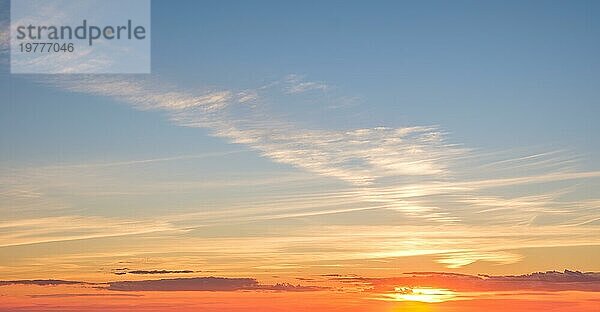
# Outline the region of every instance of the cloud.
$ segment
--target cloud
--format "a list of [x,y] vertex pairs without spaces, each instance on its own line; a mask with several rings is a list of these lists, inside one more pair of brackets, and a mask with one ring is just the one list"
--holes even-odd
[[243,152],[241,151],[230,151],[226,152],[221,152],[207,153],[192,155],[186,155],[176,156],[157,158],[145,159],[141,159],[122,161],[109,162],[93,163],[88,163],[67,165],[47,166],[42,169],[53,169],[63,171],[69,169],[101,168],[112,167],[128,166],[150,164],[152,163],[163,162],[177,161],[195,159],[200,159],[216,157],[221,157]]
[[154,280],[126,281],[109,282],[107,289],[118,291],[229,291],[246,290],[291,291],[312,291],[324,289],[320,287],[296,285],[288,283],[280,283],[272,285],[261,285],[256,279],[250,278],[235,278],[213,277],[198,277],[196,278],[182,278]]
[[[209,277],[177,278],[169,279],[147,280],[121,281],[115,281],[104,283],[92,283],[80,281],[54,280],[26,280],[0,281],[0,286],[19,285],[53,286],[64,285],[95,285],[97,289],[104,289],[114,291],[189,291],[236,291],[240,290],[257,291],[287,291],[294,292],[323,290],[323,287],[312,286],[296,285],[290,283],[264,284],[260,284],[255,278],[237,278],[215,277]],[[111,294],[69,294],[68,296],[96,296],[109,295]],[[154,273],[139,273],[142,274],[156,274]],[[47,295],[50,296],[62,296],[60,295]]]
[[537,272],[529,274],[519,275],[496,276],[484,275],[479,275],[487,279],[497,281],[530,281],[541,282],[564,283],[588,283],[600,282],[600,272],[582,272],[578,271],[564,270],[563,272],[555,271]]
[[600,292],[600,272],[582,272],[565,270],[564,272],[552,271],[513,276],[472,275],[441,272],[409,272],[400,277],[378,278],[353,277],[342,278],[331,278],[331,280],[348,284],[366,285],[370,292],[384,292],[393,290],[399,287],[429,287],[447,289],[463,292],[494,291],[547,291],[551,292],[566,291],[583,291]]
[[20,280],[4,281],[0,281],[0,286],[15,285],[28,285],[45,286],[66,285],[89,284],[85,282],[75,281],[62,280],[44,279],[40,279],[38,280]]
[[[209,90],[202,92],[188,92],[151,79],[125,79],[112,76],[79,76],[75,78],[66,76],[43,82],[72,91],[112,97],[118,100],[128,102],[139,109],[148,110],[162,110],[168,112],[172,121],[183,126],[208,128],[214,136],[226,139],[231,142],[246,145],[274,161],[287,164],[325,176],[334,177],[358,185],[368,185],[383,177],[396,176],[413,176],[444,175],[447,171],[447,162],[464,151],[453,145],[445,143],[441,132],[434,127],[412,127],[394,128],[378,127],[345,131],[306,129],[299,128],[291,123],[267,117],[253,110],[240,112],[240,108],[235,104],[233,92],[225,90]],[[244,100],[247,96],[243,93],[239,100]]]
[[141,275],[162,274],[183,274],[194,273],[197,271],[189,270],[131,270],[127,268],[119,268],[121,269],[117,269],[113,270],[113,274],[118,275],[132,274],[137,275]]
[[257,287],[256,289],[258,290],[281,291],[293,292],[316,291],[327,289],[326,287],[314,286],[308,286],[298,285],[300,284],[295,285],[290,283],[278,283],[274,285],[262,285]]
[[[365,209],[394,209],[440,222],[454,221],[444,212],[436,212],[434,206],[424,207],[414,204],[407,204],[394,198],[386,199],[380,194],[381,186],[400,179],[405,186],[421,179],[440,179],[450,175],[450,163],[457,157],[464,154],[466,150],[456,145],[445,142],[444,133],[435,127],[427,126],[415,126],[395,128],[379,127],[343,130],[306,129],[274,116],[270,116],[260,109],[251,108],[239,102],[250,101],[259,102],[261,88],[240,92],[212,89],[189,91],[158,81],[155,77],[145,78],[131,78],[107,75],[70,75],[58,77],[50,77],[38,79],[42,83],[70,91],[109,97],[128,103],[140,110],[156,110],[166,112],[171,121],[181,126],[207,128],[213,136],[225,139],[230,142],[247,146],[273,161],[285,164],[326,177],[336,178],[362,190],[355,202],[374,201],[374,207]],[[279,215],[274,218],[285,218],[358,211],[354,209],[335,209],[327,211],[306,212]],[[288,77],[287,82],[298,81],[297,77]],[[309,88],[305,84],[302,89]]]
[[67,293],[65,294],[39,294],[29,295],[30,298],[59,298],[80,297],[141,297],[144,295],[136,294],[126,294],[104,293]]
[[33,244],[96,238],[113,237],[151,233],[176,230],[170,223],[158,220],[128,220],[112,218],[81,216],[60,216],[58,217],[48,217],[17,220],[12,220],[0,222],[0,247],[15,246]]
[[322,82],[308,81],[303,80],[303,76],[293,74],[287,76],[285,80],[286,87],[285,88],[287,93],[293,94],[316,90],[321,91],[325,91],[329,89],[328,85]]
[[8,59],[8,54],[10,50],[9,41],[10,43],[10,32],[4,27],[3,23],[0,22],[0,55],[1,59],[0,60],[0,64],[5,63],[7,63]]
[[234,278],[212,277],[200,277],[196,278],[184,278],[168,279],[152,280],[130,281],[123,281],[109,282],[107,290],[130,291],[231,291],[247,289],[256,289],[258,286],[258,281],[252,278]]
[[4,68],[4,66],[9,65],[10,43],[10,2],[7,0],[0,0],[0,73],[2,73],[9,68]]
[[459,268],[473,263],[477,261],[485,261],[494,262],[498,264],[510,264],[518,262],[523,258],[520,255],[504,251],[461,251],[457,252],[453,252],[445,253],[435,261],[445,265],[449,268]]

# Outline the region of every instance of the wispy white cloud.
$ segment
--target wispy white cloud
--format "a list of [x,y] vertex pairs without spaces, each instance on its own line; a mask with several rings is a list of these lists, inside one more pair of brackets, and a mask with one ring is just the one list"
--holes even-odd
[[[247,111],[241,116],[230,91],[210,90],[197,95],[148,80],[127,80],[108,76],[98,77],[84,76],[75,78],[66,77],[50,82],[69,90],[113,97],[119,100],[128,102],[140,109],[164,110],[170,114],[171,120],[183,126],[209,128],[214,136],[225,138],[231,142],[246,145],[272,160],[290,165],[325,176],[335,177],[356,185],[366,185],[374,183],[377,179],[393,176],[439,176],[448,173],[448,163],[455,157],[463,153],[463,149],[445,142],[442,133],[434,127],[415,127],[393,128],[380,127],[345,131],[310,129],[303,129],[291,123],[275,119],[253,111]],[[238,101],[247,97],[247,93],[238,93]]]
[[453,252],[444,254],[436,260],[437,262],[445,265],[446,267],[456,269],[473,263],[479,261],[488,261],[497,264],[510,264],[515,263],[521,260],[523,257],[517,254],[504,251],[463,251],[459,252]]
[[52,166],[47,166],[41,169],[57,169],[78,168],[90,168],[99,167],[97,168],[107,167],[128,166],[135,165],[155,163],[160,162],[177,161],[181,160],[200,159],[214,157],[218,157],[230,155],[242,152],[240,151],[229,151],[227,152],[222,152],[206,153],[194,155],[187,155],[166,157],[156,158],[142,159],[119,161],[99,163],[93,163],[71,164]]
[[306,81],[303,76],[292,74],[290,75],[288,75],[284,81],[286,85],[285,88],[287,93],[294,94],[301,93],[309,91],[326,91],[331,87],[322,82],[310,81]]

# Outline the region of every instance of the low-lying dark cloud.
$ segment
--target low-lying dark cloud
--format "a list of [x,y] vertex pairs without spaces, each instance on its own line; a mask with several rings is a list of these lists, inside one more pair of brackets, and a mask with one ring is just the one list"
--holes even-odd
[[529,281],[552,282],[558,283],[600,282],[600,272],[585,272],[565,270],[564,272],[553,271],[530,273],[532,274],[518,275],[497,276],[483,275],[479,275],[485,278],[492,280],[505,281]]
[[250,290],[288,291],[311,291],[323,289],[315,286],[309,286],[295,285],[287,283],[280,283],[273,285],[261,285],[256,279],[250,278],[235,278],[213,277],[199,277],[195,278],[179,278],[154,280],[126,281],[109,282],[107,289],[118,291],[227,291]]
[[[96,289],[108,290],[125,292],[130,291],[234,291],[242,290],[253,291],[287,291],[291,292],[324,290],[325,288],[317,286],[312,286],[296,285],[288,283],[280,283],[272,285],[266,285],[260,284],[255,278],[238,278],[216,277],[206,277],[176,278],[151,280],[129,281],[118,281],[103,283],[93,283],[76,281],[54,280],[28,280],[0,281],[0,286],[19,285],[53,286],[62,285],[94,285]],[[109,296],[112,294],[85,294],[71,294],[47,295],[49,297],[62,296],[70,297],[77,296]],[[45,295],[35,295],[36,297],[47,296]]]
[[136,294],[130,294],[122,293],[124,294],[106,293],[68,293],[66,294],[41,294],[29,295],[30,298],[57,298],[80,297],[141,297],[144,295]]
[[254,289],[259,290],[284,291],[295,291],[299,292],[306,291],[315,291],[327,289],[328,288],[316,286],[309,286],[295,285],[288,283],[278,283],[274,285],[260,285],[256,288]]
[[[142,291],[238,291],[242,290],[253,291],[286,291],[293,292],[322,290],[326,288],[315,286],[296,285],[288,283],[280,283],[272,285],[266,285],[260,284],[255,278],[237,278],[215,277],[195,277],[193,278],[180,278],[149,280],[121,281],[115,281],[103,283],[93,283],[78,281],[54,280],[26,280],[0,281],[0,286],[17,285],[30,285],[45,286],[68,285],[94,285],[96,289],[100,289],[125,292],[129,291],[133,291],[137,292]],[[111,295],[109,294],[89,294],[94,296]],[[79,295],[86,296],[87,294],[72,294],[73,297]]]
[[[410,272],[398,277],[380,278],[371,278],[352,275],[327,274],[321,276],[328,280],[356,286],[364,290],[377,291],[385,291],[405,286],[409,287],[420,286],[445,288],[457,291],[500,291],[505,290],[560,291],[575,290],[600,292],[600,272],[583,272],[566,270],[562,272],[555,271],[539,272],[529,274],[497,276],[487,275],[473,275],[439,272]],[[104,283],[93,283],[78,281],[46,279],[0,281],[0,286],[19,285],[53,286],[60,285],[94,285],[99,289],[124,292],[129,291],[137,292],[144,291],[314,291],[327,289],[319,286],[296,285],[288,283],[280,283],[272,285],[263,285],[253,278],[201,277],[179,278],[149,280],[115,281]],[[127,274],[169,274],[162,272],[168,270],[131,270]],[[173,272],[187,272],[187,269]],[[140,273],[130,273],[140,271]]]
[[367,285],[375,291],[384,291],[400,286],[423,286],[445,288],[460,291],[491,291],[514,290],[551,291],[563,291],[572,290],[600,292],[600,272],[583,272],[566,270],[562,272],[555,271],[539,272],[521,275],[491,276],[493,275],[472,275],[442,272],[410,272],[398,277],[381,278],[355,277],[330,275],[329,280],[352,285]]
[[88,284],[90,283],[75,281],[61,280],[47,279],[38,279],[34,280],[18,280],[4,281],[0,281],[0,286],[15,285],[32,285],[42,286],[65,285]]
[[234,278],[212,277],[198,277],[196,278],[181,278],[167,279],[151,280],[129,281],[123,281],[109,282],[107,289],[111,290],[126,291],[231,291],[256,288],[258,284],[257,280],[250,278]]
[[158,274],[156,275],[165,274],[186,274],[195,273],[198,271],[188,270],[166,270],[162,269],[148,270],[133,270],[126,268],[119,268],[113,270],[113,274],[118,275],[132,274],[137,275],[147,275]]

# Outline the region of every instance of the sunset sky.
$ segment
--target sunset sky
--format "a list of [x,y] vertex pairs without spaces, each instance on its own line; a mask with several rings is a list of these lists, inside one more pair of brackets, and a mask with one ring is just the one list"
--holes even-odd
[[0,311],[508,311],[569,311],[598,311],[600,307],[600,61],[600,1],[152,1],[152,74],[64,75],[10,74],[9,0],[0,0]]

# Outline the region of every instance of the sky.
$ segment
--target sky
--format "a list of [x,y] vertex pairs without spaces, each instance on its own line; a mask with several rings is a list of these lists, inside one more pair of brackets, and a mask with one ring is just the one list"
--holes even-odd
[[10,73],[8,29],[9,1],[0,2],[0,311],[121,311],[133,306],[140,311],[196,310],[333,311],[497,311],[510,304],[520,311],[597,311],[600,298],[600,142],[595,135],[600,132],[600,3],[593,1],[381,1],[374,3],[354,1],[152,1],[152,74],[76,75],[27,75]]

